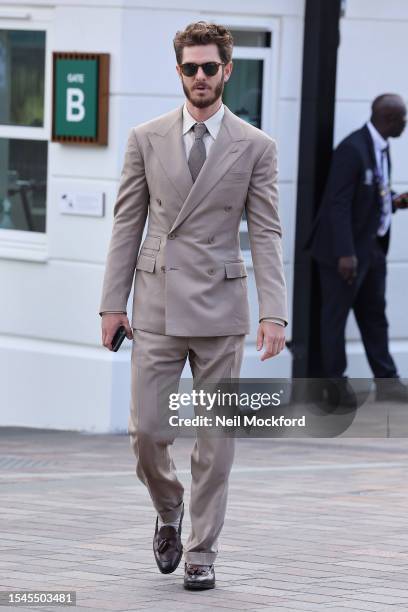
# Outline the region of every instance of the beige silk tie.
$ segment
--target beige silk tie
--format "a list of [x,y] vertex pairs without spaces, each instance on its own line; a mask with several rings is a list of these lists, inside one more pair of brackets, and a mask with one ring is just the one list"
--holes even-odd
[[188,160],[188,164],[193,181],[194,183],[198,176],[206,158],[206,152],[205,145],[203,141],[203,136],[208,131],[204,123],[195,123],[192,129],[195,137],[195,140],[191,149]]

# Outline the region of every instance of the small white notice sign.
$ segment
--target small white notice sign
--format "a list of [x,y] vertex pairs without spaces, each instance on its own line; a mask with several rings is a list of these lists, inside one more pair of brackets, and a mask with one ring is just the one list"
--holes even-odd
[[65,191],[61,191],[59,195],[59,203],[60,211],[64,214],[92,216],[100,217],[104,216],[104,193],[96,191],[83,192]]

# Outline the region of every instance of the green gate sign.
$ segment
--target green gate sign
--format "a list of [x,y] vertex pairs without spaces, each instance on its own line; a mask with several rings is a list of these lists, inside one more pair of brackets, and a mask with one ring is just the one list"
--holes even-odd
[[52,141],[69,142],[107,145],[108,99],[109,95],[108,86],[109,54],[63,53],[57,52],[53,54],[54,66],[53,101],[53,128]]

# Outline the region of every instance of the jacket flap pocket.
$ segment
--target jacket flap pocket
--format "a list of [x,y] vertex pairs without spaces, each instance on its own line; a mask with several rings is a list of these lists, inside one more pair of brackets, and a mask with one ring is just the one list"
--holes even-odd
[[160,248],[161,239],[160,236],[151,236],[147,235],[142,245],[142,248],[146,248],[158,251]]
[[223,180],[227,180],[227,181],[231,180],[236,181],[241,181],[248,180],[250,176],[250,171],[246,172],[236,171],[229,170],[224,176]]
[[155,258],[144,255],[140,255],[137,261],[136,268],[136,270],[140,270],[152,273],[154,271],[155,265]]
[[226,278],[234,278],[247,277],[247,273],[245,265],[243,262],[235,262],[231,263],[225,263]]
[[230,175],[234,177],[235,178],[247,178],[250,174],[251,170],[235,170],[231,169],[230,171],[229,169],[228,175]]

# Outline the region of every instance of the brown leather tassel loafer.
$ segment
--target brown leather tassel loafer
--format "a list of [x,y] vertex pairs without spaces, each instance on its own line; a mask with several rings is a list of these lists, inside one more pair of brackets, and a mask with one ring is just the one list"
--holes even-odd
[[153,550],[155,559],[158,567],[161,573],[166,574],[174,572],[180,563],[183,551],[183,546],[181,540],[182,523],[184,512],[184,505],[183,503],[179,525],[177,530],[172,526],[163,525],[159,530],[158,527],[158,516],[156,522],[155,532],[153,540]]
[[200,590],[211,589],[215,587],[215,574],[214,565],[201,565],[189,564],[185,563],[184,588],[188,590]]

